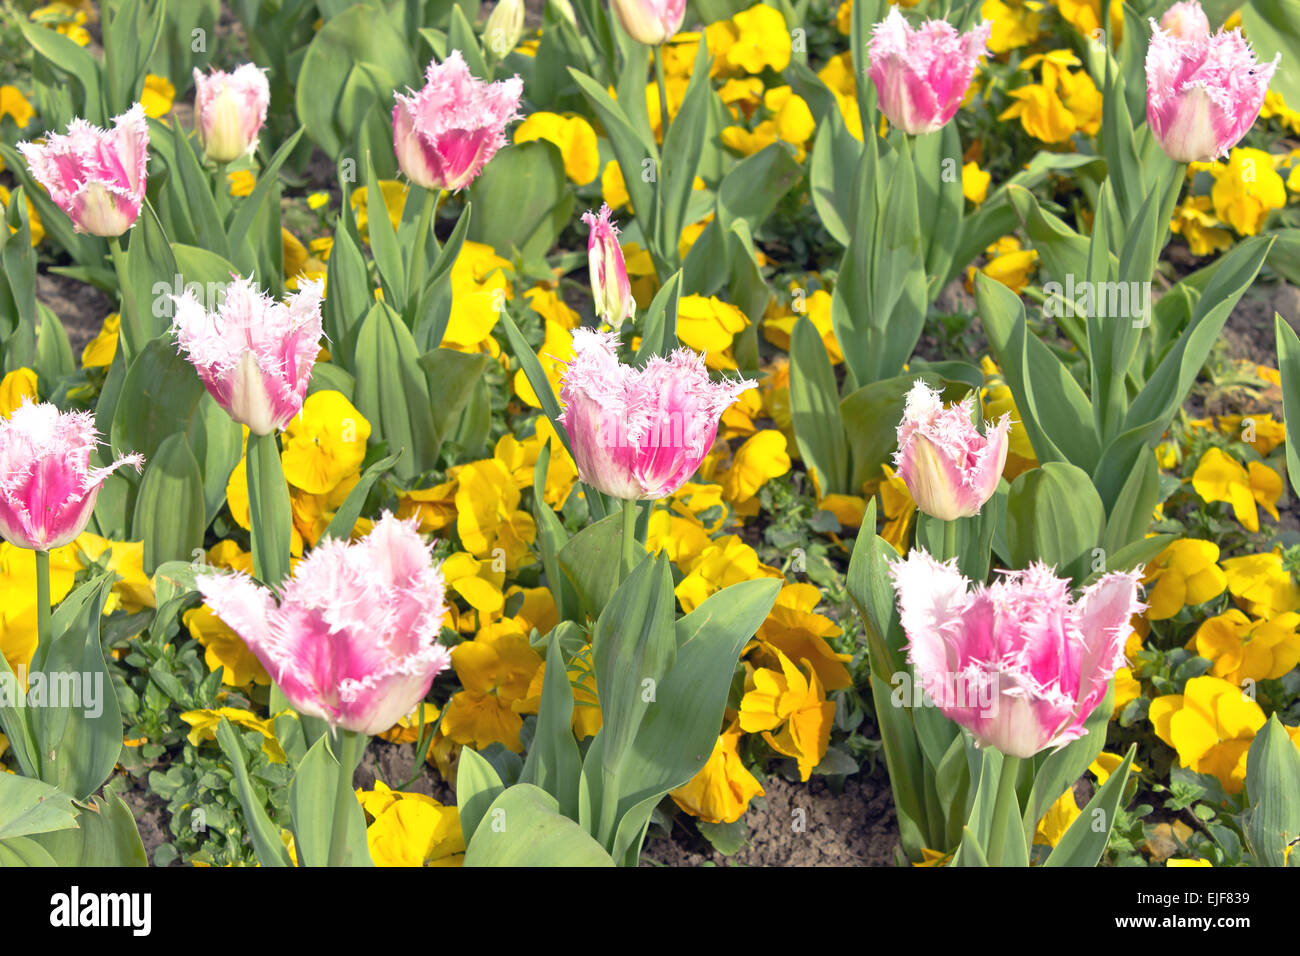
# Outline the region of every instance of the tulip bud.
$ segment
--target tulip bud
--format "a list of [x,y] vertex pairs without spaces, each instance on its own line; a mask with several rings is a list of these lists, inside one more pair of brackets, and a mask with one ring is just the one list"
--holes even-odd
[[618,239],[618,230],[610,220],[611,210],[607,204],[603,204],[597,217],[589,211],[581,218],[590,228],[588,247],[589,274],[596,313],[617,332],[624,320],[633,317],[636,311],[636,302],[632,295],[623,255]]
[[611,0],[611,6],[622,28],[633,40],[644,45],[655,46],[663,44],[680,30],[685,14],[686,0]]
[[500,0],[489,16],[483,32],[484,43],[498,61],[502,59],[515,48],[523,34],[525,10],[522,0]]
[[986,434],[980,434],[971,421],[973,395],[944,409],[939,393],[918,379],[908,394],[904,416],[898,427],[898,449],[895,455],[895,466],[919,509],[932,517],[948,521],[977,514],[996,489],[1008,454],[1010,418],[1004,414],[997,424],[986,423]]
[[1192,39],[1210,34],[1210,29],[1208,19],[1198,0],[1183,0],[1168,9],[1161,18],[1160,24],[1162,29],[1180,39]]
[[197,126],[205,154],[211,160],[221,163],[230,162],[255,150],[260,130],[265,121],[270,96],[269,85],[263,70],[247,62],[231,72],[215,71],[206,76],[195,68]]
[[1259,63],[1239,31],[1197,34],[1182,40],[1151,22],[1153,33],[1146,60],[1148,126],[1165,153],[1176,162],[1208,162],[1224,156],[1239,142],[1257,118],[1281,54],[1270,63]]
[[885,20],[874,25],[868,50],[870,63],[868,73],[877,90],[879,106],[891,124],[909,134],[917,135],[935,131],[947,123],[957,111],[991,35],[992,23],[985,21],[963,35],[944,20],[929,20],[914,30],[894,5]]

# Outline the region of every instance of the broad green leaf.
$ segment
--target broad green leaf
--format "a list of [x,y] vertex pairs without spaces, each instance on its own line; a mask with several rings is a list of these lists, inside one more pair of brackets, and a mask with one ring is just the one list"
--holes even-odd
[[1246,789],[1251,809],[1246,835],[1258,864],[1276,867],[1300,865],[1300,856],[1292,863],[1296,842],[1300,837],[1300,753],[1275,712],[1256,735],[1250,747],[1247,759]]
[[0,772],[0,839],[5,839],[76,827],[77,812],[70,795],[49,784],[36,779]]
[[468,842],[464,866],[540,867],[565,866],[613,866],[614,862],[601,846],[575,822],[559,812],[558,804],[554,797],[532,784],[521,783],[502,791],[486,809],[484,822],[473,831],[474,837]]
[[1123,760],[1066,831],[1043,865],[1048,866],[1095,867],[1105,851],[1129,776],[1136,746],[1132,745]]
[[105,799],[95,794],[76,816],[76,828],[43,833],[34,838],[63,867],[97,867],[148,866],[148,858],[134,818],[129,808],[117,794],[109,793]]
[[151,575],[162,562],[185,560],[202,548],[207,521],[202,473],[184,434],[176,433],[164,440],[146,465],[135,507],[132,538],[143,541],[142,565],[145,575]]

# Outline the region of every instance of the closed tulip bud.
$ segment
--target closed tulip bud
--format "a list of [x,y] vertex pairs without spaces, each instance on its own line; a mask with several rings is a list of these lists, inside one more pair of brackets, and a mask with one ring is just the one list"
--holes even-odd
[[662,498],[672,494],[693,475],[712,446],[722,412],[755,383],[747,380],[712,382],[701,358],[689,349],[678,349],[669,360],[654,355],[642,370],[619,363],[616,353],[616,335],[579,327],[572,334],[574,355],[565,372],[560,395],[565,407],[559,420],[568,434],[581,479],[606,494],[625,500]]
[[256,149],[259,133],[264,123],[270,98],[269,85],[263,70],[252,63],[245,63],[231,72],[215,71],[206,76],[195,68],[197,127],[206,157],[224,164],[251,153]]
[[879,107],[891,124],[907,133],[915,135],[932,132],[944,126],[956,113],[991,36],[992,24],[986,20],[963,35],[944,20],[929,20],[914,30],[896,6],[892,6],[885,20],[874,25],[868,50],[870,63],[868,73],[877,90]]
[[373,735],[390,729],[425,697],[435,676],[450,665],[450,651],[436,641],[446,612],[443,577],[415,526],[385,513],[366,537],[354,543],[323,539],[284,584],[278,603],[273,593],[242,573],[206,573],[197,577],[197,587],[209,607],[240,636],[299,713],[323,719],[336,728]]
[[301,410],[323,333],[321,311],[323,288],[321,281],[304,281],[286,303],[275,302],[247,279],[235,276],[227,289],[218,311],[210,314],[188,290],[183,297],[172,297],[176,308],[172,330],[176,333],[179,350],[186,355],[211,395],[233,420],[248,427],[255,435],[266,435],[284,428]]
[[68,544],[83,532],[91,516],[103,481],[117,469],[127,464],[140,470],[145,459],[139,454],[125,455],[106,467],[92,468],[88,459],[99,442],[92,414],[85,412],[62,412],[52,404],[35,404],[25,399],[7,419],[0,419],[0,534],[14,546],[34,550],[48,550]]
[[1182,2],[1176,3],[1165,12],[1160,21],[1161,29],[1180,39],[1191,39],[1210,34],[1210,28],[1208,19],[1198,0],[1182,0]]
[[622,251],[618,241],[618,230],[610,219],[611,211],[608,205],[603,204],[597,216],[588,211],[581,220],[590,227],[588,246],[588,258],[589,272],[596,313],[617,332],[625,319],[633,317],[636,311],[636,303],[633,297]]
[[135,223],[143,203],[146,185],[148,127],[143,106],[138,104],[114,119],[112,130],[101,129],[78,117],[69,124],[67,134],[48,134],[43,144],[21,143],[17,147],[26,160],[34,178],[45,188],[54,202],[69,216],[76,232],[108,238],[120,236]]
[[426,71],[426,86],[410,95],[396,94],[393,117],[395,154],[401,171],[414,183],[425,188],[454,191],[467,187],[502,146],[506,145],[505,126],[517,117],[522,88],[520,77],[489,83],[473,78],[459,50],[452,50],[442,64],[431,62]]
[[919,509],[934,518],[949,520],[976,515],[997,488],[1008,455],[1010,419],[1005,413],[996,424],[986,422],[986,434],[981,434],[972,422],[973,395],[944,409],[939,393],[917,379],[907,397],[904,416],[897,429],[898,449],[895,455],[895,466]]
[[956,568],[956,559],[941,564],[923,550],[915,550],[889,567],[907,643],[907,656],[930,703],[972,734],[978,746],[993,746],[1006,756],[1028,758],[1050,747],[1058,748],[1087,734],[1084,723],[1105,697],[1110,679],[1125,663],[1124,644],[1131,631],[1130,617],[1146,607],[1137,599],[1141,571],[1107,573],[1073,600],[1069,584],[1040,562],[1024,570],[1003,572],[992,585],[979,584],[974,587]]
[[1259,63],[1238,30],[1211,35],[1200,32],[1182,39],[1150,21],[1153,32],[1145,63],[1147,86],[1147,116],[1149,128],[1166,154],[1179,163],[1208,162],[1224,156],[1239,142],[1257,118],[1281,54],[1270,63]]
[[611,6],[621,26],[631,39],[644,45],[655,46],[663,44],[680,30],[685,14],[686,0],[611,0]]
[[525,12],[523,0],[500,0],[489,16],[484,29],[484,42],[498,60],[503,58],[515,48],[524,32]]

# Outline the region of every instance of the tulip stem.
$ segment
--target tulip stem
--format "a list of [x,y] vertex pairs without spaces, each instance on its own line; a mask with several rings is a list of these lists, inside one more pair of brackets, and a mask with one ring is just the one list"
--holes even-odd
[[944,552],[942,560],[946,561],[958,556],[957,533],[958,529],[956,520],[948,520],[944,522],[943,539],[943,548]]
[[126,252],[122,247],[120,237],[112,237],[107,240],[119,288],[120,338],[125,358],[129,360],[134,357],[143,345],[143,333],[139,326],[139,319],[135,305],[129,293],[129,279]]
[[1004,866],[1005,848],[1008,839],[1023,839],[1021,816],[1016,788],[1021,758],[1003,754],[997,794],[995,802],[990,839],[987,848],[986,857],[992,866]]
[[329,849],[328,864],[331,868],[346,865],[348,820],[352,806],[357,803],[353,788],[353,775],[368,736],[357,732],[339,729],[336,744],[336,755],[339,761],[339,772]]
[[38,646],[44,648],[47,644],[50,636],[51,622],[50,575],[49,554],[48,550],[36,550],[35,555],[36,581],[37,587],[37,622]]
[[636,536],[635,532],[638,513],[637,501],[633,499],[624,499],[623,504],[622,550],[622,569],[620,577],[620,582],[628,577],[634,569],[636,561]]

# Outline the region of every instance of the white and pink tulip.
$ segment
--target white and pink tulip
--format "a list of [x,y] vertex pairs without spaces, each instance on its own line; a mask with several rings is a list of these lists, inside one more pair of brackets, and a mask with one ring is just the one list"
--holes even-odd
[[579,328],[573,332],[574,356],[565,373],[560,395],[565,407],[560,420],[567,431],[581,479],[604,493],[623,500],[656,499],[671,495],[694,474],[714,442],[721,413],[755,383],[747,380],[712,382],[701,357],[689,349],[677,349],[669,359],[654,355],[642,370],[618,362],[615,334]]
[[436,641],[446,612],[444,580],[414,522],[402,522],[386,512],[366,537],[354,543],[323,540],[284,583],[278,603],[272,592],[241,573],[211,573],[198,576],[198,588],[209,607],[242,638],[299,713],[324,719],[334,727],[365,734],[378,734],[392,727],[425,697],[435,676],[450,665],[450,650]]
[[269,86],[264,70],[251,63],[244,63],[231,72],[214,71],[206,75],[196,68],[193,73],[196,90],[197,126],[206,157],[223,164],[252,153],[256,149],[259,133],[265,121],[270,98]]
[[1060,747],[1085,735],[1084,723],[1106,695],[1109,681],[1125,663],[1124,650],[1132,616],[1145,608],[1137,596],[1141,571],[1108,573],[1073,599],[1068,584],[1039,562],[1025,570],[1004,572],[992,585],[979,584],[972,590],[953,560],[942,564],[921,549],[890,565],[902,625],[907,637],[907,656],[928,699],[948,717],[971,732],[978,745],[995,747],[1005,756],[1028,758],[1046,749]]
[[179,350],[186,355],[211,395],[235,421],[248,427],[255,435],[266,435],[284,428],[301,410],[323,333],[321,310],[323,286],[319,280],[302,282],[298,290],[283,303],[275,302],[248,279],[235,276],[227,287],[220,308],[211,314],[188,290],[182,297],[173,297],[175,313],[172,329],[176,334]]
[[90,467],[90,455],[99,443],[91,412],[62,412],[51,404],[35,404],[25,400],[7,419],[0,419],[0,536],[19,547],[42,552],[71,543],[84,530],[92,514],[102,482],[117,469],[126,464],[140,470],[145,460],[138,454],[125,455],[106,467]]
[[625,320],[636,316],[636,303],[632,293],[622,250],[618,241],[618,229],[611,220],[611,209],[604,203],[597,214],[587,211],[581,220],[590,227],[588,246],[588,261],[590,281],[597,315],[617,331]]
[[33,176],[48,192],[55,203],[69,216],[76,232],[108,238],[120,236],[134,224],[139,215],[145,195],[148,136],[148,126],[143,106],[137,102],[130,110],[114,119],[112,130],[99,129],[80,117],[70,123],[66,134],[48,133],[43,143],[19,143],[17,147],[26,160]]

